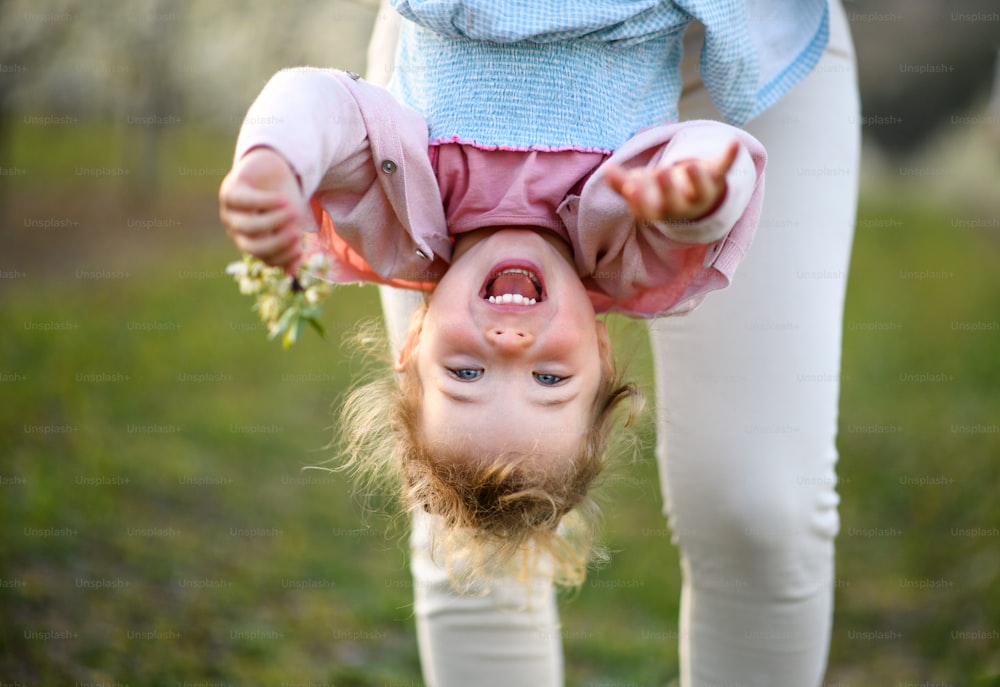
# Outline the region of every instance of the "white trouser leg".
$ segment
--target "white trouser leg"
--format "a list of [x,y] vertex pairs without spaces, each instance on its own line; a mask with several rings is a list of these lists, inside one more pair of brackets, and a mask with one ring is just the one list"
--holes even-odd
[[524,583],[513,577],[477,581],[465,595],[456,593],[446,570],[431,558],[431,517],[420,513],[413,521],[411,568],[415,587],[415,610],[421,661],[425,682],[433,687],[536,685],[543,687],[555,687],[563,684],[562,646],[555,595],[549,576],[541,574],[534,580]]
[[[813,73],[769,111],[745,127],[767,147],[766,196],[756,239],[730,288],[712,295],[689,316],[651,321],[650,330],[656,373],[658,454],[666,511],[682,554],[681,682],[684,687],[722,686],[801,687],[820,684],[825,670],[831,622],[833,579],[833,541],[839,527],[834,471],[844,293],[855,217],[859,144],[859,109],[852,47],[842,9],[834,3],[831,45]],[[683,118],[717,117],[703,88],[695,88],[680,106]]]

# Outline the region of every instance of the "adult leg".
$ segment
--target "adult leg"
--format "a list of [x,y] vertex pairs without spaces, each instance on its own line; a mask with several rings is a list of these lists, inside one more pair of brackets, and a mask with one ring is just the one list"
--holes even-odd
[[[563,683],[562,645],[554,589],[545,576],[525,585],[513,579],[493,579],[488,587],[475,594],[459,594],[453,589],[446,570],[436,564],[431,555],[431,516],[420,516],[412,521],[411,550],[418,640],[424,679],[429,687],[507,687],[511,685],[529,685],[533,687],[555,687]],[[391,75],[400,18],[383,0],[369,48],[368,80],[380,85],[387,83]],[[404,341],[410,315],[421,302],[421,294],[381,286],[380,295],[394,356]]]
[[[754,244],[729,289],[712,295],[692,314],[649,323],[656,372],[658,455],[666,512],[682,554],[681,665],[683,687],[730,685],[797,687],[820,684],[824,674],[831,624],[834,567],[833,542],[839,526],[834,471],[844,293],[855,217],[859,142],[859,108],[853,50],[843,10],[834,2],[830,46],[814,71],[776,106],[746,127],[769,151],[764,209]],[[683,118],[717,117],[703,87],[692,86],[680,105]]]

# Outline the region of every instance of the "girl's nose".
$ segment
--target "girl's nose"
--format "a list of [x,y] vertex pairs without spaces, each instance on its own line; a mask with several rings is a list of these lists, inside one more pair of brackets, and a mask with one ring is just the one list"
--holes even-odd
[[530,347],[534,341],[534,336],[530,333],[517,328],[489,327],[486,331],[486,337],[489,342],[498,349],[505,352],[516,353],[523,351]]

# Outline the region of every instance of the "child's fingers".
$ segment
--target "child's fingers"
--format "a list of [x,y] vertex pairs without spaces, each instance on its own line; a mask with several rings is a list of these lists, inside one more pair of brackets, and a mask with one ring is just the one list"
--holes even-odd
[[230,235],[243,235],[249,238],[276,233],[288,225],[295,223],[296,216],[294,212],[286,208],[264,212],[253,212],[235,211],[224,208],[220,214],[223,222],[226,226]]
[[294,274],[302,257],[302,250],[300,242],[296,241],[285,250],[271,257],[270,264],[284,268],[288,274]]
[[609,186],[623,198],[633,215],[638,216],[644,216],[644,196],[645,192],[642,186],[642,176],[634,171],[627,173],[617,165],[607,164],[605,168],[605,179]]
[[623,176],[623,179],[616,189],[622,197],[632,214],[637,217],[645,217],[652,199],[648,179],[643,175],[641,170],[633,170]]
[[688,196],[689,201],[694,202],[703,202],[718,195],[720,191],[720,185],[724,184],[724,180],[720,180],[715,174],[704,167],[700,165],[688,165],[685,171],[689,184],[690,192]]
[[655,175],[643,170],[636,175],[635,180],[638,191],[635,196],[634,212],[640,217],[648,219],[659,217],[663,211],[664,201],[664,194]]
[[729,145],[722,155],[715,161],[712,167],[714,175],[718,177],[724,177],[734,163],[739,152],[739,142],[734,140]]
[[243,184],[226,185],[225,181],[220,190],[220,206],[246,212],[257,211],[262,212],[286,207],[288,203],[287,199],[282,192],[257,189]]
[[233,234],[233,240],[240,251],[257,257],[269,264],[285,266],[298,252],[299,233],[291,228],[287,228],[282,231],[270,234],[253,236],[242,234]]
[[672,166],[657,170],[657,178],[663,199],[662,203],[667,212],[674,213],[683,210],[689,202],[689,198],[691,191],[691,185],[687,177],[684,166]]
[[626,183],[628,178],[625,173],[618,165],[612,164],[604,164],[604,177],[609,186],[618,193],[624,197]]

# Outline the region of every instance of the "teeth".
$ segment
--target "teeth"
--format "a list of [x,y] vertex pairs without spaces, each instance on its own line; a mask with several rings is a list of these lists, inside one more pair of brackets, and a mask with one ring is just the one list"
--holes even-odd
[[[520,294],[504,294],[499,296],[489,296],[488,301],[492,303],[505,304],[512,303],[522,305],[536,305],[536,298],[529,298],[525,297]],[[498,273],[490,283],[492,284],[500,275],[521,275],[529,278],[536,288],[540,291],[541,287],[537,277],[535,274],[527,270],[519,268],[508,268]]]
[[499,296],[489,296],[487,300],[491,303],[500,304],[507,304],[511,303],[523,305],[536,305],[536,298],[526,298],[519,294],[508,294],[510,293]]
[[505,275],[522,275],[528,278],[538,287],[538,280],[535,274],[527,270],[519,268],[512,268],[510,269],[505,269],[496,276]]

